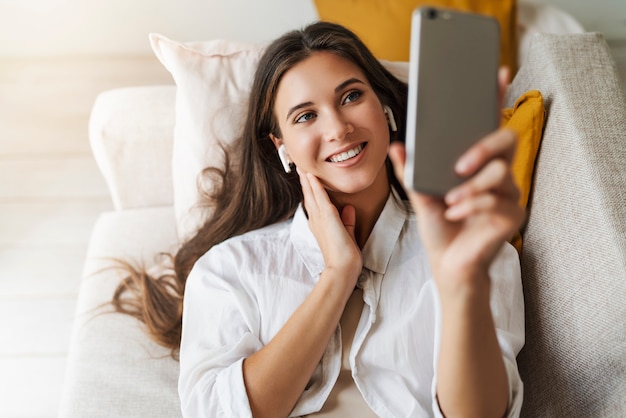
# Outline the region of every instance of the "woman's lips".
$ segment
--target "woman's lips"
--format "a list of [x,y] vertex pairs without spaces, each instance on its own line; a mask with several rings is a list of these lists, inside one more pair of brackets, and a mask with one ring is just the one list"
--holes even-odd
[[327,160],[334,163],[338,163],[346,161],[351,159],[359,155],[365,147],[365,143],[362,143],[346,151],[335,154],[329,157]]

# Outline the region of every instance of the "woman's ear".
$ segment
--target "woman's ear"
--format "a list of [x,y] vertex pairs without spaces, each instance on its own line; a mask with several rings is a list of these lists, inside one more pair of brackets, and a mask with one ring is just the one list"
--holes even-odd
[[291,166],[293,164],[289,156],[285,146],[280,139],[276,137],[272,134],[269,134],[270,138],[274,144],[277,149],[279,158],[284,169],[286,173],[290,173],[292,171]]
[[273,143],[277,149],[282,145],[282,141],[281,139],[276,137],[274,134],[270,133],[269,136]]

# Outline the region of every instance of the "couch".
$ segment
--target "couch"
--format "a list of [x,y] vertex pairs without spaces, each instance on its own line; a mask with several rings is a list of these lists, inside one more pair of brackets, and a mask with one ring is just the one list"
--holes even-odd
[[[508,91],[505,104],[510,107],[525,90],[540,89],[545,101],[546,119],[524,231],[521,261],[526,310],[527,343],[517,359],[525,386],[524,417],[626,417],[626,101],[605,41],[599,33],[562,35],[536,34],[529,39],[523,63]],[[176,250],[178,243],[173,202],[172,161],[175,85],[121,88],[101,93],[94,104],[90,124],[90,139],[96,160],[109,187],[115,210],[101,214],[95,225],[88,250],[79,297],[60,412],[60,417],[180,417],[177,383],[178,363],[144,334],[141,323],[130,317],[110,312],[106,305],[121,277],[119,271],[108,269],[112,256],[158,266],[159,253]]]

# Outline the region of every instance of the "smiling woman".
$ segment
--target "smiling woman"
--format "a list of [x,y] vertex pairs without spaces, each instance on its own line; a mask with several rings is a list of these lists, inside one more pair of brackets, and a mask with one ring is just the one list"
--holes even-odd
[[520,225],[524,213],[517,205],[517,192],[509,168],[516,140],[510,130],[492,133],[464,155],[459,175],[469,178],[442,200],[404,190],[395,173],[403,173],[407,86],[390,74],[353,33],[338,25],[322,22],[285,34],[267,47],[256,70],[243,135],[235,150],[240,163],[219,173],[222,183],[214,196],[215,212],[173,258],[173,274],[155,278],[134,269],[119,288],[114,301],[118,310],[142,318],[155,339],[180,356],[179,392],[184,416],[408,416],[518,416],[523,392],[515,360],[525,336],[518,254],[505,241]]
[[284,144],[288,156],[299,169],[300,174],[311,173],[322,182],[335,206],[343,207],[349,204],[358,209],[356,231],[363,246],[374,224],[372,216],[377,217],[376,211],[366,216],[361,207],[376,207],[382,209],[389,193],[388,171],[385,163],[390,141],[390,131],[385,114],[384,107],[362,70],[354,63],[330,52],[317,52],[296,65],[282,77],[277,90],[274,109],[279,126],[277,134],[269,134],[277,148]]

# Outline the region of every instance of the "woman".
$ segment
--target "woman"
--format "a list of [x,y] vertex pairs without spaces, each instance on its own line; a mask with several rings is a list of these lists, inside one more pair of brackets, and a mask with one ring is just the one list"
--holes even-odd
[[[390,75],[351,32],[330,23],[317,23],[282,36],[267,48],[256,72],[242,141],[239,173],[222,172],[222,187],[215,199],[216,211],[198,233],[176,253],[173,280],[151,281],[144,273],[131,276],[116,295],[119,308],[142,317],[160,342],[176,350],[180,342],[180,392],[184,416],[294,416],[314,414],[321,416],[518,416],[523,389],[514,360],[523,343],[523,306],[517,253],[505,242],[521,224],[523,214],[509,168],[515,146],[515,135],[503,129],[488,136],[462,156],[455,169],[468,180],[441,199],[404,191],[400,184],[404,163],[403,145],[406,86]],[[124,305],[123,291],[141,287],[151,308],[141,315]],[[182,337],[180,341],[180,306],[185,285]]]

